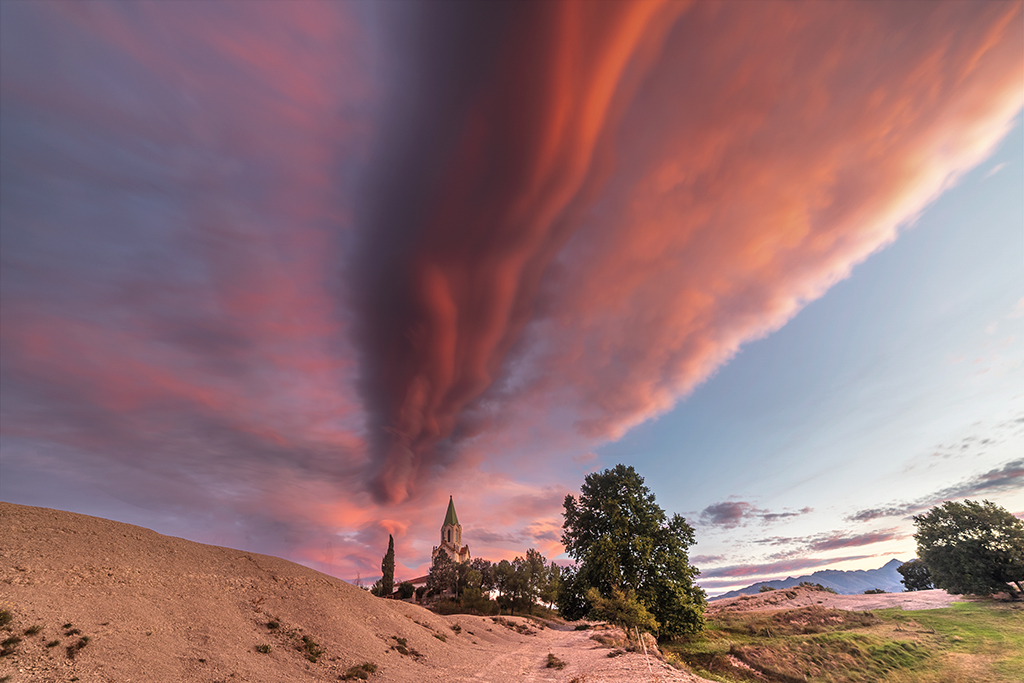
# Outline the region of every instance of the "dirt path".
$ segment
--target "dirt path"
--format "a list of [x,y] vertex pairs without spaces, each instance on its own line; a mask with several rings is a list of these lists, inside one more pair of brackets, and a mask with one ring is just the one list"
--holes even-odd
[[[603,683],[615,681],[705,683],[705,679],[675,669],[652,655],[626,652],[614,657],[608,655],[617,649],[604,646],[592,640],[593,631],[557,630],[548,628],[526,637],[522,644],[490,659],[469,678],[455,679],[498,683],[512,680],[530,683],[553,682]],[[565,663],[564,669],[547,668],[548,653]]]

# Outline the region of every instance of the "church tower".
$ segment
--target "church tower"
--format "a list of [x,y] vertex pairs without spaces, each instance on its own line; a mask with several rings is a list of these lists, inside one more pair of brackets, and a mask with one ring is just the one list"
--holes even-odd
[[439,552],[446,552],[454,562],[464,562],[470,560],[470,553],[468,545],[462,545],[462,527],[458,520],[452,497],[450,496],[448,507],[441,529],[441,544],[432,550],[432,562]]

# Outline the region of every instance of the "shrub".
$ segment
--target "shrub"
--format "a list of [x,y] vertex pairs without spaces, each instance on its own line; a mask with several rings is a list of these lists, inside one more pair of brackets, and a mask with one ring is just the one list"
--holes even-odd
[[873,589],[869,589],[864,591],[864,594],[884,594],[887,592],[886,591],[882,589],[875,588]]
[[547,659],[547,663],[546,668],[553,668],[558,670],[562,670],[566,665],[566,663],[558,658],[555,654],[549,653]]
[[8,610],[0,610],[0,627],[7,626],[12,620],[12,613]]
[[269,654],[272,650],[271,645],[267,644],[261,644],[255,647],[256,652],[264,654]]
[[310,637],[307,635],[303,635],[302,638],[303,645],[302,649],[305,650],[305,658],[311,662],[316,663],[323,652],[322,648]]
[[35,635],[41,631],[43,627],[39,625],[34,625],[25,630],[24,635],[29,636]]
[[433,636],[442,642],[446,642],[447,638],[444,634],[436,633]]
[[59,645],[61,640],[55,639],[46,643],[46,648],[51,648]]
[[368,662],[350,667],[345,674],[341,676],[341,680],[367,680],[369,676],[377,671],[377,667],[376,664],[369,662]]
[[416,592],[416,590],[412,583],[406,581],[399,584],[398,593],[399,598],[404,600],[413,597]]
[[824,592],[828,592],[834,594],[838,594],[836,590],[818,583],[814,583],[806,581],[803,581],[798,584],[798,588],[799,587],[807,588],[812,590]]
[[280,623],[278,620],[274,619],[274,620],[269,621],[266,625],[268,629],[275,630],[279,628],[280,627]]
[[774,591],[777,589],[773,587],[766,585],[762,585],[759,589],[759,593]]

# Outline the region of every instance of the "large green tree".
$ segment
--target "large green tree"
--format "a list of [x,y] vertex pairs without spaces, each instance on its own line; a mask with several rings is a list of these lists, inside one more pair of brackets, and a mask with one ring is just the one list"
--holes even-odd
[[967,593],[985,595],[1010,590],[1007,584],[1011,582],[1017,587],[1016,596],[1024,592],[1024,521],[1016,518],[1004,508],[988,501],[981,502],[966,500],[962,503],[950,501],[933,508],[926,514],[913,517],[916,528],[917,555],[926,566],[935,585],[955,594]]
[[678,514],[667,516],[634,468],[621,465],[586,477],[579,498],[566,495],[562,541],[568,555],[578,562],[576,569],[563,574],[558,608],[566,618],[575,619],[585,616],[595,607],[587,592],[593,587],[602,598],[609,599],[631,595],[655,617],[661,634],[669,637],[701,631],[704,624],[705,592],[693,582],[700,571],[689,563],[687,551],[695,542],[693,528]]

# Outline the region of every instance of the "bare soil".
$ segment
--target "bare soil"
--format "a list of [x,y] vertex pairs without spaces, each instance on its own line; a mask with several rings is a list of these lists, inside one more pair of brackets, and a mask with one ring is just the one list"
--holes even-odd
[[[425,683],[455,681],[543,681],[600,683],[607,681],[682,681],[700,683],[706,680],[673,668],[652,655],[628,652],[609,658],[614,649],[593,639],[594,631],[557,630],[516,616],[504,624],[485,617],[436,615],[414,604],[380,599],[343,581],[278,558],[190,542],[131,525],[54,510],[0,503],[0,609],[9,611],[13,620],[0,633],[3,639],[21,638],[0,661],[0,679],[11,683],[200,681],[212,683],[337,681],[354,665],[370,662],[378,667],[368,680]],[[562,670],[547,667],[549,652],[566,664]],[[508,625],[526,624],[523,634]]]

